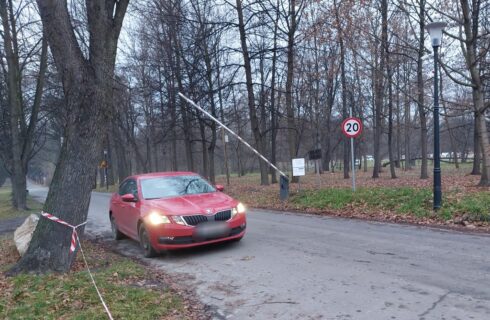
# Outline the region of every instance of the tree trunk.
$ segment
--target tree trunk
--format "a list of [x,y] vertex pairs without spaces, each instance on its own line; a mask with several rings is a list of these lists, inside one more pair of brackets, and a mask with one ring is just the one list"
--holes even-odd
[[[101,139],[93,138],[104,136],[103,128],[110,112],[107,106],[111,106],[114,68],[118,39],[123,19],[129,0],[114,2],[87,1],[88,28],[90,33],[90,59],[85,59],[75,37],[66,3],[49,0],[37,0],[39,9],[48,40],[57,68],[62,80],[68,114],[65,137],[61,153],[44,207],[44,211],[50,213],[71,224],[76,225],[86,221],[97,160],[97,155],[100,151]],[[10,272],[14,273],[24,271],[43,273],[53,271],[68,272],[76,254],[70,254],[71,229],[56,222],[41,218],[34,233],[27,252]],[[83,233],[83,228],[79,228],[79,234]]]
[[481,155],[479,137],[479,131],[478,126],[480,114],[476,112],[474,112],[473,135],[473,155],[474,153],[471,175],[481,175]]
[[[347,92],[348,92],[346,80],[345,61],[345,51],[343,37],[343,31],[341,26],[341,22],[338,10],[337,1],[334,1],[336,19],[338,40],[339,44],[340,52],[340,64],[341,74],[342,96],[342,116],[344,120],[349,116],[347,108]],[[342,141],[343,153],[343,167],[344,179],[349,179],[349,169],[350,139],[343,137]]]
[[[484,102],[484,88],[483,83],[478,66],[479,66],[480,53],[477,52],[477,41],[479,37],[479,20],[481,1],[473,1],[471,11],[470,5],[468,0],[461,0],[461,4],[463,21],[463,27],[466,40],[464,44],[466,47],[465,60],[471,77],[472,87],[473,106],[475,113],[475,129],[477,133],[481,157],[481,176],[479,186],[490,186],[490,141],[486,123],[485,114],[487,107]],[[475,159],[477,153],[475,151]]]
[[387,72],[387,76],[389,80],[388,83],[388,144],[390,173],[392,179],[396,179],[395,164],[393,146],[393,85],[391,80],[392,78],[392,69],[389,50],[389,46],[387,43],[386,48],[386,58]]
[[[216,104],[214,94],[213,69],[212,70],[211,57],[206,43],[204,43],[204,57],[206,69],[206,76],[208,87],[208,97],[210,104],[211,110],[210,110],[213,117],[216,117]],[[217,137],[216,124],[213,120],[210,125],[211,135],[211,140],[207,149],[209,162],[208,167],[208,177],[211,183],[215,184],[216,177],[215,176],[215,152]]]
[[[272,66],[270,102],[271,124],[270,123],[271,131],[271,160],[272,164],[277,165],[276,157],[277,147],[277,128],[276,103],[276,75],[277,53],[278,24],[280,15],[279,14],[279,0],[278,0],[276,4],[276,18],[274,24],[274,32],[273,49]],[[277,183],[277,172],[271,167],[271,183]],[[278,99],[280,102],[280,93]]]
[[375,73],[375,117],[374,140],[374,159],[373,178],[379,178],[379,173],[381,169],[381,153],[380,151],[381,143],[383,111],[384,84],[384,73],[388,39],[387,30],[388,18],[387,20],[388,5],[387,0],[382,0],[381,8],[382,22],[382,26],[381,45],[379,65]]
[[482,161],[480,183],[477,185],[486,187],[490,186],[490,176],[489,178],[490,170],[490,143],[488,135],[487,124],[486,126],[485,114],[479,115],[477,119],[478,137],[480,143],[481,157]]
[[[447,128],[450,140],[451,150],[453,157],[456,169],[459,169],[459,164],[456,145],[453,133],[449,120],[448,109],[447,111],[446,103],[443,97],[444,90],[443,89],[443,78],[441,75],[440,80],[440,96],[442,103],[442,107],[444,111],[444,118],[445,124]],[[439,73],[442,74],[442,72]]]
[[419,29],[419,44],[417,64],[417,83],[418,93],[417,104],[419,112],[421,132],[421,157],[422,161],[420,179],[427,179],[428,177],[427,146],[428,134],[426,114],[424,102],[424,92],[423,69],[423,63],[422,59],[425,54],[424,37],[426,31],[424,30],[425,26],[425,0],[420,0]]
[[[404,136],[405,146],[404,150],[405,156],[405,171],[411,170],[411,160],[410,162],[411,156],[410,144],[411,124],[411,117],[410,96],[410,92],[409,75],[405,74],[406,93],[405,97],[404,106],[404,115],[405,119],[404,124]],[[409,73],[406,69],[404,73]]]
[[[297,156],[297,150],[298,138],[293,105],[293,89],[292,91],[294,72],[294,39],[297,26],[296,25],[296,0],[289,0],[289,16],[290,20],[289,24],[287,48],[287,68],[286,91],[286,114],[288,131],[287,132],[290,161]],[[299,177],[293,176],[291,182],[296,183],[299,181]]]
[[[239,24],[238,24],[244,64],[245,71],[249,113],[252,132],[254,136],[255,144],[259,153],[264,154],[265,150],[263,149],[262,138],[262,134],[260,130],[255,104],[255,98],[253,85],[252,70],[246,37],[245,24],[243,14],[242,0],[236,0],[236,8],[239,20]],[[269,185],[268,175],[263,174],[268,172],[267,170],[267,165],[263,160],[259,159],[260,170],[261,174],[261,185]]]

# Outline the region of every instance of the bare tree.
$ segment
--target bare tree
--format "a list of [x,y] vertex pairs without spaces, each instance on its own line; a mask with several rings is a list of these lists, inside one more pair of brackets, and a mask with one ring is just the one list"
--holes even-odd
[[[34,98],[31,105],[27,106],[28,102],[24,100],[26,91],[22,83],[23,77],[22,70],[30,57],[31,53],[22,61],[19,45],[18,21],[12,1],[0,0],[0,16],[3,28],[3,45],[6,64],[5,75],[8,89],[7,93],[9,109],[9,123],[6,129],[9,142],[2,152],[2,157],[10,174],[13,194],[12,203],[15,208],[22,210],[27,209],[26,200],[26,179],[28,162],[32,158],[34,150],[33,148],[44,86],[45,74],[47,67],[47,42],[44,37],[40,40],[41,48],[38,73],[36,79],[36,84]],[[30,52],[36,52],[36,46]]]
[[[44,206],[44,210],[71,224],[76,225],[86,221],[96,163],[96,156],[100,150],[105,124],[111,113],[110,109],[112,92],[115,63],[118,39],[129,0],[114,1],[110,0],[103,1],[87,0],[86,5],[89,39],[88,57],[84,55],[75,35],[66,1],[37,0],[47,39],[62,81],[68,118],[62,150],[50,189]],[[46,219],[41,219],[38,224],[26,253],[12,270],[12,272],[31,271],[41,272],[58,271],[64,272],[68,271],[76,255],[70,253],[71,229]],[[75,194],[78,201],[72,201]]]

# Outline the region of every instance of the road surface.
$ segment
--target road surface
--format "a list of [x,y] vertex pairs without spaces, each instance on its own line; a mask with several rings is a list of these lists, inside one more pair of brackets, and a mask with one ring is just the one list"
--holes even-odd
[[[490,236],[469,234],[410,226],[379,223],[258,210],[250,210],[248,217],[248,232],[242,242],[184,251],[146,260],[154,266],[174,276],[176,280],[195,289],[199,298],[213,310],[215,319],[423,319],[490,319]],[[109,195],[93,192],[86,231],[91,235],[107,238],[120,253],[131,256],[142,256],[137,243],[131,240],[110,241],[110,226],[107,218]],[[42,199],[46,194],[46,188],[31,188],[29,193]]]

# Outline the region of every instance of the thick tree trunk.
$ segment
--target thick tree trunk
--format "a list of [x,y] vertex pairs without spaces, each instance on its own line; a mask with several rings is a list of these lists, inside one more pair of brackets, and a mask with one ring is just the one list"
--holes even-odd
[[[65,138],[61,153],[43,210],[56,216],[74,226],[86,221],[92,186],[95,173],[94,169],[100,149],[100,142],[93,137],[100,135],[101,115],[103,94],[93,87],[81,92],[72,87],[66,97],[69,109],[81,111],[71,115],[69,121]],[[27,252],[14,268],[14,272],[25,271],[45,272],[50,271],[64,272],[68,271],[75,256],[69,252],[71,235],[71,229],[41,217]],[[93,85],[95,81],[94,77],[84,77],[80,83],[86,88]],[[81,74],[87,71],[81,70]]]
[[[68,117],[66,125],[65,137],[61,153],[44,207],[44,211],[52,214],[75,226],[86,221],[97,161],[101,145],[101,139],[105,134],[104,130],[112,104],[112,91],[117,42],[129,0],[114,1],[87,1],[88,28],[90,33],[90,59],[85,59],[75,37],[66,3],[49,0],[37,0],[39,9],[53,57],[62,80]],[[13,273],[26,271],[43,273],[53,271],[65,272],[69,270],[75,256],[69,252],[72,229],[41,217],[34,233],[27,252],[12,270]]]

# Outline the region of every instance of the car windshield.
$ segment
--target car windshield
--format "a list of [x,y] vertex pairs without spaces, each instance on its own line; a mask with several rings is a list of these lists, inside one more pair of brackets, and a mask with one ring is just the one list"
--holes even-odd
[[143,179],[141,181],[141,185],[142,195],[144,199],[154,199],[172,197],[195,194],[208,193],[217,191],[208,182],[199,176],[170,176],[166,177],[162,177]]

